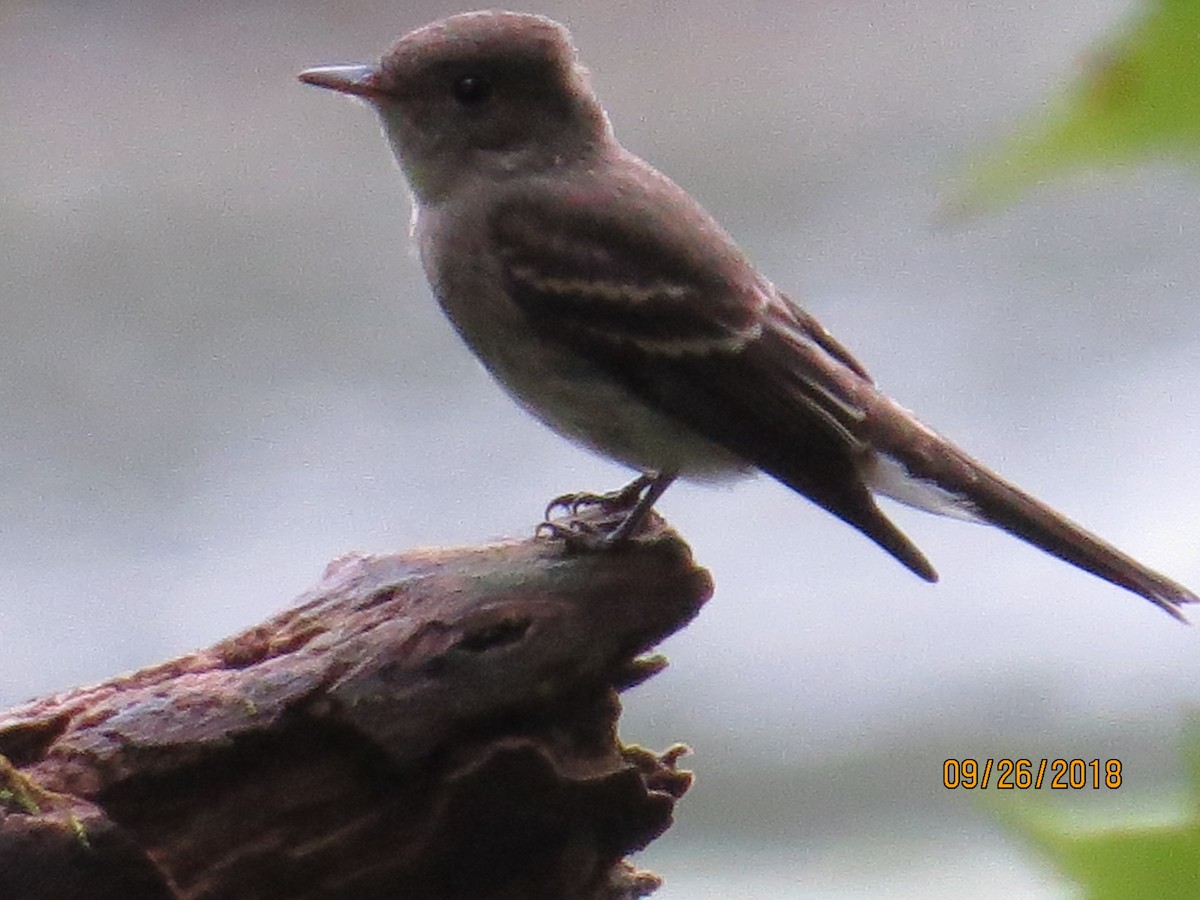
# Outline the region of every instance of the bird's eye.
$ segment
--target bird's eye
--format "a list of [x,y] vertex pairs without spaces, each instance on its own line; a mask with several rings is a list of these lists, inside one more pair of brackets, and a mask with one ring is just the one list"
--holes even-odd
[[473,106],[481,104],[489,98],[492,88],[490,81],[479,75],[470,74],[459,77],[454,83],[453,90],[455,98],[462,104],[468,106]]

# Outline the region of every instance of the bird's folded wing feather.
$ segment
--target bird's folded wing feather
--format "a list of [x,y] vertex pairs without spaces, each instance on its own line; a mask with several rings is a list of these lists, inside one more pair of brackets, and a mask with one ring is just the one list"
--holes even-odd
[[655,203],[639,202],[636,194],[622,206],[592,202],[590,197],[525,197],[501,207],[492,218],[492,236],[502,261],[508,294],[546,338],[565,343],[632,387],[643,398],[745,454],[744,441],[768,428],[783,437],[817,428],[847,448],[857,443],[852,425],[864,415],[857,398],[871,383],[866,371],[819,323],[764,281],[711,219],[697,209],[672,207],[669,219]]

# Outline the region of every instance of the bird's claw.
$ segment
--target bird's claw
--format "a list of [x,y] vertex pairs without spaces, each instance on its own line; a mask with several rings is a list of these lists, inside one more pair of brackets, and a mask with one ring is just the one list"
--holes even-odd
[[591,522],[572,514],[567,517],[554,520],[547,519],[538,525],[534,536],[544,536],[552,540],[561,540],[570,551],[596,551],[610,546],[612,530],[601,527],[601,523]]
[[568,493],[553,498],[547,505],[544,512],[544,521],[541,525],[549,525],[550,521],[559,509],[566,515],[571,516],[578,513],[578,503],[590,495],[582,493]]
[[[604,550],[620,546],[650,524],[662,521],[652,512],[653,503],[674,479],[674,475],[659,475],[643,474],[625,487],[607,494],[581,493],[564,494],[551,501],[546,508],[544,520],[534,534],[562,540],[570,550]],[[560,509],[564,515],[556,518],[555,514]]]
[[583,509],[593,508],[603,511],[608,511],[618,492],[610,494],[599,494],[587,492],[563,494],[551,500],[545,509],[545,519],[550,520],[559,510],[568,517],[578,516]]

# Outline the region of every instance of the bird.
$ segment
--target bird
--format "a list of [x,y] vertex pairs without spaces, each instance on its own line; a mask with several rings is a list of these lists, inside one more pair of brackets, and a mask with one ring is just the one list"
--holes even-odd
[[571,511],[598,502],[615,515],[600,533],[579,524],[550,524],[552,532],[593,549],[617,548],[639,529],[664,491],[677,479],[712,480],[764,472],[864,534],[929,583],[939,578],[929,560],[875,503],[877,494],[935,513],[992,525],[1149,601],[1182,621],[1181,605],[1198,601],[1193,592],[1142,564],[988,469],[881,391],[861,363],[808,312],[759,272],[726,231],[686,191],[619,143],[566,28],[543,16],[488,10],[450,16],[403,35],[376,64],[318,66],[299,73],[301,82],[359,98],[376,111],[412,197],[411,234],[433,293],[457,332],[495,379],[520,405],[565,437],[640,473],[628,487],[608,495],[566,495],[555,502]]

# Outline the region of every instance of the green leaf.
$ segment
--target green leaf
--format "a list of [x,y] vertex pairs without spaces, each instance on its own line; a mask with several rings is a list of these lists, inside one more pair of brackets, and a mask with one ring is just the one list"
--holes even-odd
[[1141,17],[1083,60],[1083,74],[1066,91],[1048,101],[1044,110],[1027,121],[995,154],[978,162],[968,173],[966,185],[949,206],[951,213],[972,213],[1007,202],[1030,187],[1065,174],[1090,168],[1128,165],[1160,158],[1174,158],[1195,166],[1200,160],[1200,3],[1195,0],[1148,0]]

